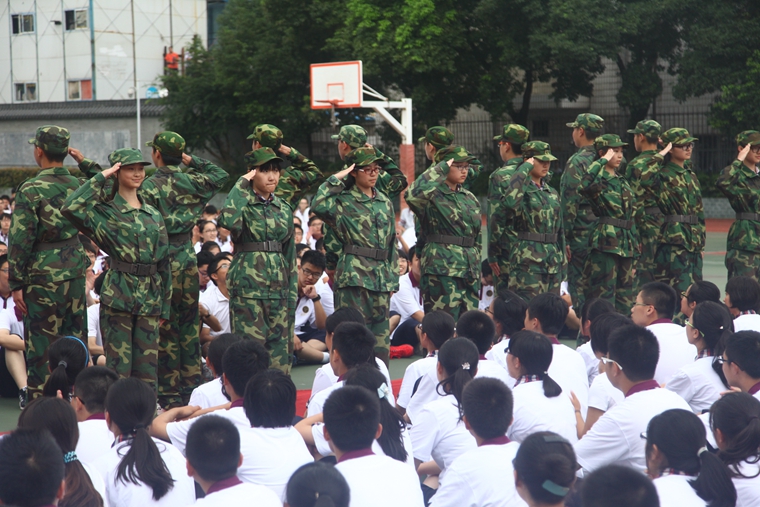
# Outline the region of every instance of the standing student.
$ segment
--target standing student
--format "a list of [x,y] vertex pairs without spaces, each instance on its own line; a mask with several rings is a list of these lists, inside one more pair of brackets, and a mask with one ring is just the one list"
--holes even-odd
[[760,283],[756,280],[747,276],[736,276],[727,282],[725,292],[725,303],[734,319],[734,327],[737,332],[745,330],[760,331],[760,299]]
[[657,489],[649,478],[640,472],[629,467],[617,465],[609,465],[601,468],[589,475],[583,482],[581,489],[582,506],[587,507],[660,507]]
[[696,305],[705,301],[712,301],[717,303],[721,303],[721,291],[714,283],[704,280],[693,282],[685,292],[681,294],[681,305],[680,310],[687,319],[691,316]]
[[119,378],[115,372],[103,366],[94,366],[85,369],[77,375],[74,388],[74,395],[71,400],[78,422],[79,440],[75,449],[80,462],[91,464],[110,449],[114,441],[113,436],[105,420],[105,402],[108,390]]
[[61,457],[61,450],[50,433],[44,430],[30,430],[18,429],[0,440],[0,500],[6,505],[15,505],[19,507],[37,507],[43,505],[58,505],[66,493],[65,474],[65,465]]
[[243,340],[241,336],[231,333],[226,333],[216,337],[208,346],[207,359],[206,363],[214,378],[214,379],[201,385],[193,391],[189,403],[190,406],[198,406],[203,409],[220,406],[225,404],[229,401],[224,394],[223,381],[222,376],[224,372],[223,365],[223,357],[228,348],[238,341]]
[[348,484],[341,473],[333,466],[322,462],[317,462],[304,465],[293,474],[288,483],[286,505],[293,507],[349,507],[350,497],[350,492]]
[[729,385],[749,394],[760,400],[760,333],[753,331],[740,331],[729,337],[726,341],[726,347],[722,356],[717,361],[722,364],[722,370]]
[[516,489],[521,498],[531,507],[546,505],[564,507],[564,500],[570,492],[575,482],[575,473],[578,466],[572,445],[557,434],[549,432],[539,432],[531,435],[521,444],[513,463]]

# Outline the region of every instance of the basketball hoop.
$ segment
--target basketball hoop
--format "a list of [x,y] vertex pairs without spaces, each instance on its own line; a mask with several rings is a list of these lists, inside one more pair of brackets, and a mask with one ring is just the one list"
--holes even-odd
[[315,103],[325,103],[330,104],[331,112],[331,125],[334,130],[337,125],[335,114],[335,108],[341,104],[342,100],[333,99],[331,100],[316,100]]

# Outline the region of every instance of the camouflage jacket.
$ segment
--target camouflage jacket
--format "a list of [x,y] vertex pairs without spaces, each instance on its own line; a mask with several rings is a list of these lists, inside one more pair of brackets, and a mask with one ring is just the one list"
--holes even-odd
[[[608,161],[604,158],[600,158],[592,163],[584,174],[578,190],[591,204],[592,210],[597,217],[609,217],[622,220],[633,220],[635,199],[630,185],[625,178],[617,174],[611,175],[606,171],[605,166]],[[638,237],[634,224],[631,229],[620,228],[610,224],[598,223],[591,233],[589,240],[589,247],[605,253],[617,254],[622,257],[633,257],[638,245]]]
[[494,171],[489,178],[488,193],[488,263],[506,262],[510,255],[511,245],[513,245],[516,237],[510,210],[505,205],[503,200],[509,189],[510,179],[522,162],[522,157],[516,157],[506,161],[506,165]]
[[641,185],[641,181],[642,173],[649,164],[659,164],[654,157],[657,153],[655,150],[647,150],[642,152],[629,163],[625,170],[625,178],[627,179],[636,198],[636,202],[634,208],[634,215],[638,233],[642,241],[649,240],[656,240],[659,236],[663,221],[663,215],[660,213],[651,214],[646,212],[647,208],[657,207],[657,199],[650,189]]
[[651,163],[642,172],[641,185],[649,189],[656,197],[658,206],[664,215],[694,215],[698,217],[698,224],[690,224],[679,222],[663,222],[660,241],[664,244],[681,245],[686,250],[692,252],[699,252],[704,248],[706,231],[703,205],[699,182],[694,172],[687,166],[683,168],[672,162],[661,167],[663,163],[663,157],[657,153],[653,158],[657,163]]
[[55,167],[41,170],[36,176],[24,182],[17,191],[12,222],[9,232],[8,259],[9,263],[9,280],[11,290],[16,290],[30,284],[39,284],[56,283],[84,276],[89,263],[81,244],[45,250],[35,251],[35,246],[47,243],[56,243],[77,237],[77,229],[61,215],[60,210],[68,196],[78,189],[83,181],[71,175],[65,167]]
[[596,153],[592,144],[581,148],[568,160],[561,178],[560,190],[563,213],[563,226],[567,243],[572,250],[588,248],[588,236],[595,226],[597,218],[592,212],[590,204],[587,199],[578,192],[578,188],[587,169],[594,159]]
[[[726,167],[716,181],[716,186],[728,199],[731,206],[736,213],[741,213],[745,212],[756,213],[760,210],[760,175],[736,159],[732,164]],[[748,220],[736,220],[731,226],[727,239],[727,249],[760,252],[760,221]]]
[[296,209],[300,200],[305,196],[310,186],[322,177],[322,173],[313,161],[307,158],[295,149],[291,147],[291,153],[285,157],[291,162],[291,166],[284,169],[281,176],[274,194],[291,207],[292,211]]
[[[450,168],[444,161],[429,168],[414,181],[406,192],[405,197],[407,203],[419,222],[419,230],[417,248],[421,253],[421,265],[423,274],[464,278],[471,282],[480,285],[482,240],[481,235],[481,206],[477,198],[470,192],[462,187],[453,190],[445,183]],[[438,234],[470,238],[474,238],[475,243],[473,247],[467,247],[430,242],[425,241],[432,234]]]
[[[295,268],[295,246],[293,236],[294,227],[292,210],[284,201],[273,195],[266,201],[255,193],[250,182],[244,178],[240,178],[228,195],[217,221],[218,225],[230,230],[232,240],[236,246],[236,252],[228,272],[227,282],[231,297],[255,299],[287,300],[288,308],[294,311],[297,298],[297,280]],[[246,243],[273,241],[282,244],[282,252],[244,252],[237,247]]]
[[157,272],[149,276],[139,276],[111,269],[107,271],[100,296],[102,304],[118,310],[138,315],[160,316],[165,319],[169,318],[172,293],[172,277],[168,255],[169,251],[168,236],[161,213],[141,198],[142,207],[138,209],[131,207],[117,192],[111,200],[111,192],[107,191],[106,178],[99,172],[67,198],[61,212],[80,232],[93,239],[102,250],[115,260],[130,263],[157,265]]

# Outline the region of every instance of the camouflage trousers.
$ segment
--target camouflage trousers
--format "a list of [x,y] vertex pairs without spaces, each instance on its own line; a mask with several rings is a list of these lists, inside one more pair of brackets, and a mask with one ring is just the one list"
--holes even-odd
[[725,264],[728,271],[728,280],[734,277],[741,276],[748,276],[760,281],[760,253],[751,251],[741,250],[729,249],[725,257]]
[[634,262],[634,267],[636,271],[634,285],[636,290],[640,289],[644,284],[655,281],[656,264],[655,259],[656,251],[659,244],[659,233],[660,229],[659,225],[653,226],[649,224],[643,224],[639,230],[640,236],[640,242],[642,250],[640,255]]
[[27,285],[22,293],[29,313],[24,317],[24,327],[26,336],[28,385],[29,400],[42,394],[42,388],[49,376],[47,348],[59,336],[74,336],[86,342],[87,318],[85,292],[85,277],[59,282],[53,282],[42,285]]
[[510,266],[508,262],[502,261],[499,259],[497,263],[500,269],[500,274],[497,278],[494,274],[493,279],[495,292],[498,294],[499,291],[509,289],[510,285]]
[[147,382],[155,392],[157,388],[159,345],[159,316],[134,315],[130,312],[121,311],[101,304],[100,309],[100,323],[107,366],[112,369],[121,377],[135,377]]
[[695,252],[688,251],[679,245],[663,244],[659,244],[655,258],[656,268],[656,281],[666,283],[675,289],[678,294],[685,292],[694,281],[702,280],[702,272],[703,260],[701,251]]
[[587,259],[584,275],[587,283],[587,289],[578,307],[580,309],[585,301],[595,298],[605,299],[614,305],[618,312],[625,315],[630,313],[635,300],[634,292],[633,263],[633,257],[622,257],[616,254],[608,253],[593,249]]
[[424,313],[441,310],[451,315],[456,322],[464,312],[471,310],[477,310],[479,305],[478,282],[464,278],[427,274],[423,274],[420,283],[420,288],[423,298]]
[[527,269],[522,266],[516,265],[511,277],[509,289],[517,294],[528,302],[534,297],[542,293],[549,292],[559,294],[562,280],[560,273],[533,272]]
[[582,236],[570,244],[571,257],[568,261],[567,279],[568,283],[568,290],[574,303],[583,298],[587,285],[584,275],[586,260],[590,252],[588,245],[589,232],[579,231],[576,230],[574,234]]
[[170,308],[170,318],[160,327],[158,355],[158,403],[165,408],[176,407],[188,402],[193,389],[201,384],[201,362],[199,330],[199,280],[197,266],[194,265],[183,270],[172,271],[172,298]]
[[293,350],[293,331],[290,325],[292,310],[288,308],[287,300],[251,299],[231,296],[229,304],[231,331],[245,338],[259,340],[268,351],[270,356],[270,366],[289,374],[291,366]]
[[339,288],[334,291],[334,309],[349,307],[359,310],[364,317],[366,326],[372,331],[376,338],[375,355],[388,365],[390,349],[389,314],[390,293],[372,291],[361,287],[350,286]]

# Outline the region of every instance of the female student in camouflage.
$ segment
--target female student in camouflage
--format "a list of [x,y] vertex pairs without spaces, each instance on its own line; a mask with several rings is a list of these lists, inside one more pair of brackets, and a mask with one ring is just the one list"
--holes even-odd
[[[172,284],[168,236],[162,215],[139,195],[138,191],[145,178],[145,167],[150,162],[144,162],[140,150],[127,148],[114,151],[108,161],[114,166],[95,175],[67,199],[61,212],[80,232],[93,239],[109,256],[110,268],[106,275],[101,293],[101,312],[100,319],[107,364],[122,377],[133,376],[144,380],[156,391],[159,329],[160,322],[169,318]],[[107,187],[107,179],[115,175],[115,181],[110,192]]]

